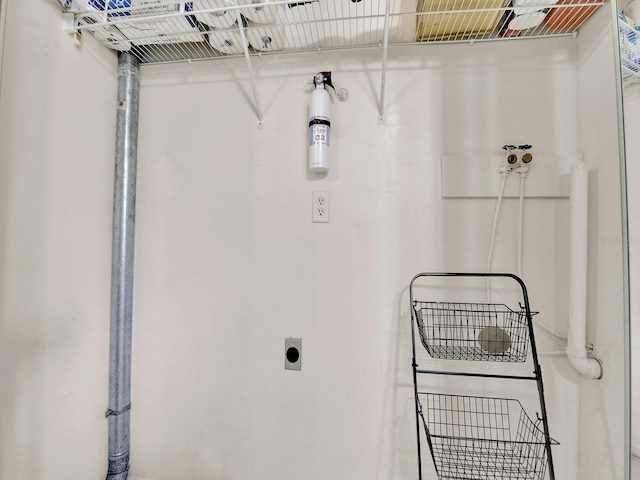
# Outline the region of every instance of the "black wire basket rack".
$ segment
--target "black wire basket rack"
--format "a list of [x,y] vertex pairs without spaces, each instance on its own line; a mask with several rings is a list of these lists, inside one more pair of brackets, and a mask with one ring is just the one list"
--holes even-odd
[[[410,284],[412,363],[416,413],[416,425],[419,480],[423,480],[422,459],[422,440],[424,431],[439,480],[544,480],[546,474],[550,480],[556,480],[551,446],[559,444],[550,437],[541,368],[539,364],[528,294],[524,282],[515,275],[507,273],[476,273],[426,272],[415,275]],[[416,282],[420,281],[421,294],[426,294],[433,283],[431,277],[453,278],[466,277],[484,280],[493,277],[510,279],[519,285],[522,295],[519,311],[502,304],[484,303],[460,303],[416,300],[415,295]],[[423,375],[444,375],[450,378],[489,378],[504,382],[504,388],[509,388],[507,383],[513,381],[536,382],[540,410],[534,421],[527,414],[518,399],[455,395],[459,392],[433,392],[431,382],[422,384]],[[487,371],[467,370],[468,364],[461,362],[456,370],[439,361],[429,369],[429,359],[417,357],[417,347],[420,342],[432,358],[447,360],[472,360],[501,362],[500,367]],[[531,363],[534,375],[522,374],[524,362]],[[418,360],[427,362],[426,367],[419,364]],[[421,390],[429,385],[429,391]]]
[[540,428],[541,420],[533,421],[526,413],[519,401],[512,399],[465,396],[445,394],[419,393],[420,414],[439,479],[480,480],[544,480],[547,463],[545,432]]
[[436,302],[412,301],[421,342],[431,357],[439,359],[505,362],[526,362],[529,341],[529,328],[526,308],[521,307],[519,311],[515,311],[502,304]]

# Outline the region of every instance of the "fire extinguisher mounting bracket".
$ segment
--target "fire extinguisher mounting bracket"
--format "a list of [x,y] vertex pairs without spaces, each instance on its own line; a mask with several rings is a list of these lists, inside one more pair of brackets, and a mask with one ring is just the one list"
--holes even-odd
[[336,98],[341,102],[345,102],[349,97],[349,92],[348,90],[344,88],[340,88],[340,89],[336,91]]

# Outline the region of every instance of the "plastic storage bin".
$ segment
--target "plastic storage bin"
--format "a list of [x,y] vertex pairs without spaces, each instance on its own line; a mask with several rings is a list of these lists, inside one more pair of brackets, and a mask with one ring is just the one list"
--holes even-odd
[[[591,5],[587,6],[557,7],[552,9],[545,19],[545,25],[550,28],[555,30],[570,29],[574,29],[578,27],[590,17],[593,15],[600,5]],[[556,5],[577,5],[588,2],[586,0],[559,0]]]

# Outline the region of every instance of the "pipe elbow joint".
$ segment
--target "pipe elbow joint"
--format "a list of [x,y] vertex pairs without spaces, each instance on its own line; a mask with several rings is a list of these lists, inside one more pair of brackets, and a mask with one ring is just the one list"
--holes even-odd
[[603,366],[601,360],[596,357],[587,357],[586,354],[577,356],[572,354],[567,348],[567,356],[572,366],[577,370],[580,375],[593,379],[601,379],[603,376]]

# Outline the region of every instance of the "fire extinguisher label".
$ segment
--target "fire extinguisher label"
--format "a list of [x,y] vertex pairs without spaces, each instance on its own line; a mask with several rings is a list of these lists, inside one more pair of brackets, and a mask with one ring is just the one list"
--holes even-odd
[[309,146],[318,145],[323,145],[330,146],[330,126],[325,124],[312,124],[309,128]]

